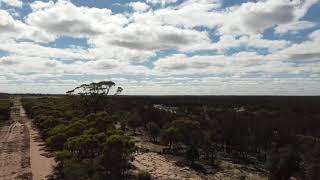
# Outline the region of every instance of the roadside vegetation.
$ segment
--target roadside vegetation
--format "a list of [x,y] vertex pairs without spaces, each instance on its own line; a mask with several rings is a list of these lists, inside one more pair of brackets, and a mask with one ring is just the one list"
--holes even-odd
[[0,94],[0,122],[2,122],[8,120],[9,120],[10,116],[10,108],[12,104],[7,96],[1,96]]
[[134,159],[134,154],[137,150],[130,136],[142,135],[149,138],[151,143],[166,146],[161,150],[161,154],[169,154],[185,158],[184,164],[198,171],[206,171],[203,165],[209,165],[219,172],[221,160],[229,160],[233,162],[255,167],[255,170],[265,174],[271,179],[288,179],[292,177],[311,180],[320,179],[320,138],[320,114],[318,107],[319,103],[294,104],[290,103],[273,103],[255,100],[251,103],[240,101],[234,101],[233,103],[200,101],[175,99],[175,97],[167,97],[156,99],[141,97],[125,97],[117,96],[123,90],[120,86],[111,94],[111,90],[116,84],[110,80],[97,83],[85,84],[67,92],[67,96],[52,98],[43,98],[23,99],[23,104],[27,112],[28,116],[32,118],[48,148],[55,153],[55,157],[58,162],[54,179],[150,179],[151,175],[147,172],[141,171],[135,175],[130,172],[134,169],[130,163]]

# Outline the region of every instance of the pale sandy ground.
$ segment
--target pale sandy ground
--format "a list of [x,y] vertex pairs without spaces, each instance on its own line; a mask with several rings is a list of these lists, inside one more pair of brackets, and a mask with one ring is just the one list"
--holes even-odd
[[172,159],[166,157],[153,152],[146,153],[140,153],[135,155],[135,159],[132,164],[136,166],[138,169],[143,170],[148,172],[157,179],[166,180],[182,180],[180,179],[197,180],[205,179],[212,180],[235,180],[240,179],[241,175],[246,175],[246,179],[255,180],[267,180],[267,177],[260,175],[256,173],[249,172],[242,170],[240,165],[233,164],[229,162],[221,162],[221,166],[222,165],[224,169],[214,174],[205,174],[197,172],[192,169],[188,167],[182,167],[175,165],[176,161]]
[[43,149],[43,143],[40,139],[38,133],[31,125],[31,121],[28,119],[22,106],[20,108],[20,116],[24,118],[26,122],[26,124],[30,132],[30,153],[31,167],[33,178],[33,180],[45,180],[48,175],[52,174],[54,166],[56,165],[54,158],[45,156],[43,155],[47,154]]
[[221,164],[222,170],[218,170],[218,172],[209,174],[204,174],[196,171],[188,167],[182,167],[177,165],[176,163],[179,159],[178,157],[167,155],[161,155],[157,153],[161,147],[160,145],[155,145],[149,142],[145,139],[140,137],[133,137],[135,142],[138,147],[152,151],[153,152],[139,152],[135,154],[135,160],[131,163],[139,169],[146,171],[150,173],[155,179],[168,180],[199,180],[203,179],[214,180],[238,180],[241,176],[245,175],[247,180],[267,180],[267,177],[257,172],[247,170],[248,168],[244,168],[244,166],[239,164],[235,164],[227,161],[221,160]]

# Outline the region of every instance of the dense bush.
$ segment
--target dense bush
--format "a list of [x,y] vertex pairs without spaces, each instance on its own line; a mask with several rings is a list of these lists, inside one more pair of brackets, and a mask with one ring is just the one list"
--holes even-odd
[[129,166],[128,162],[132,159],[131,154],[134,150],[134,145],[124,133],[115,129],[115,119],[112,112],[100,112],[87,114],[83,111],[74,106],[75,99],[67,97],[65,98],[50,98],[28,99],[23,99],[23,104],[29,116],[33,118],[33,122],[38,128],[48,148],[55,152],[58,163],[56,170],[55,179],[121,179],[125,177]]
[[[134,146],[124,132],[129,127],[131,132],[146,132],[153,142],[160,143],[169,147],[166,152],[183,155],[194,167],[197,161],[206,161],[218,168],[219,157],[226,156],[239,163],[250,164],[264,166],[271,179],[286,179],[292,177],[308,179],[317,179],[319,175],[319,151],[312,152],[309,150],[319,143],[320,112],[316,110],[319,104],[313,102],[307,105],[299,104],[278,103],[274,100],[268,103],[250,98],[252,102],[240,103],[236,102],[230,103],[210,103],[198,101],[185,103],[180,99],[178,104],[173,96],[171,106],[169,98],[165,100],[166,106],[159,108],[153,106],[158,103],[145,97],[127,98],[123,97],[115,98],[99,97],[99,108],[87,108],[86,103],[97,105],[85,96],[86,100],[81,100],[81,96],[66,96],[57,98],[24,99],[23,104],[29,116],[33,118],[49,148],[58,153],[56,157],[59,162],[60,176],[66,179],[76,179],[80,176],[92,179],[120,179],[126,177]],[[117,125],[119,125],[123,131],[116,129]]]

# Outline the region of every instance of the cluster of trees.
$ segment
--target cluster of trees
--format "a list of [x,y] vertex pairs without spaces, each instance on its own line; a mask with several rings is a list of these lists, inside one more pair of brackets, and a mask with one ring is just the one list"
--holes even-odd
[[[100,83],[85,84],[67,92],[68,96],[56,98],[23,99],[23,103],[28,115],[32,117],[48,147],[57,152],[58,167],[59,177],[65,179],[82,179],[122,179],[128,177],[129,163],[135,148],[129,137],[125,135],[129,131],[135,134],[138,129],[150,137],[151,142],[168,146],[162,152],[185,156],[192,166],[198,161],[208,162],[215,167],[219,165],[219,159],[228,157],[239,163],[250,164],[265,168],[271,179],[286,179],[293,177],[304,179],[320,179],[320,140],[320,121],[319,102],[313,101],[309,104],[297,103],[287,103],[288,99],[280,100],[264,98],[260,101],[252,98],[250,102],[241,103],[242,101],[230,103],[223,103],[223,97],[217,98],[220,103],[210,103],[204,98],[189,98],[185,104],[182,98],[168,97],[164,99],[156,97],[143,97],[107,96],[115,83],[108,81]],[[150,178],[147,173],[142,172],[138,174],[138,179]],[[160,104],[165,101],[164,109],[154,105]],[[114,94],[118,94],[123,90],[118,88]],[[116,124],[120,124],[120,128],[116,128]],[[300,96],[299,101],[303,102]],[[169,109],[174,107],[174,111]]]
[[10,115],[10,108],[12,105],[12,104],[8,98],[2,98],[4,99],[0,99],[0,122],[4,121],[9,119]]
[[[89,86],[85,86],[86,90],[82,90],[80,95],[52,98],[38,98],[22,99],[22,103],[29,117],[33,119],[33,123],[37,126],[43,139],[50,150],[55,152],[55,157],[58,163],[56,168],[56,172],[53,177],[55,179],[65,179],[69,180],[80,179],[124,179],[128,177],[128,170],[131,168],[129,163],[132,159],[132,154],[135,150],[134,144],[127,135],[122,131],[115,128],[118,118],[116,114],[110,111],[105,110],[108,106],[106,97],[110,89],[115,84],[108,82],[110,86],[103,82],[91,84]],[[100,89],[96,88],[97,84],[101,84],[104,88]],[[93,101],[89,98],[99,99],[99,104]],[[85,92],[92,85],[95,87],[93,90],[89,89]]]
[[129,162],[135,149],[134,145],[126,135],[122,131],[115,129],[115,118],[110,114],[106,112],[101,112],[86,114],[81,111],[74,108],[68,98],[42,98],[40,99],[23,99],[23,103],[28,115],[33,119],[35,125],[39,128],[41,136],[45,141],[48,148],[56,153],[56,158],[59,163],[56,170],[55,178],[60,179],[121,179],[125,177],[129,168]]

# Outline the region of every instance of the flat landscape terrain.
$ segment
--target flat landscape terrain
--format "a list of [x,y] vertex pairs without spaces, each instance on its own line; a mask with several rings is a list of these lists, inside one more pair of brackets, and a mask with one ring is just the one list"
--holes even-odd
[[[146,178],[164,180],[199,180],[203,179],[214,180],[229,180],[240,179],[259,180],[276,179],[280,177],[300,178],[313,180],[317,175],[317,166],[319,155],[317,149],[319,145],[319,97],[233,96],[113,96],[107,97],[103,95],[69,96],[56,95],[52,96],[29,96],[16,95],[7,100],[11,103],[10,118],[0,123],[0,179],[7,180],[15,179],[36,180],[51,179],[55,180],[92,179],[132,179]],[[309,149],[315,147],[313,151]]]

